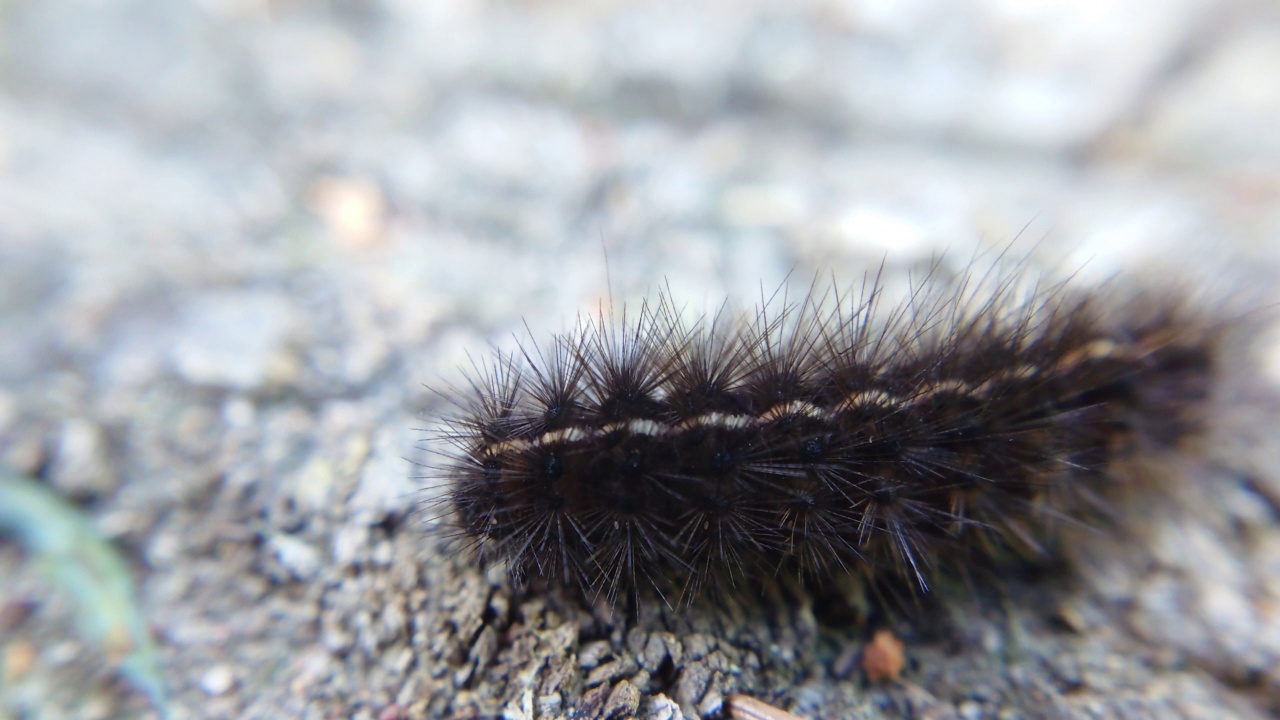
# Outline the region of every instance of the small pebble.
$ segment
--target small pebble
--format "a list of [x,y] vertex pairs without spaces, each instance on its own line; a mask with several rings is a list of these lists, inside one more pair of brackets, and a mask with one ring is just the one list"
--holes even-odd
[[905,665],[904,648],[904,643],[899,639],[888,629],[881,629],[875,633],[871,641],[863,651],[862,663],[863,669],[869,680],[874,681],[898,679]]
[[223,695],[229,691],[235,684],[235,679],[231,669],[224,665],[216,665],[205,672],[200,679],[200,687],[208,696],[215,697]]
[[754,698],[736,694],[729,697],[728,702],[729,717],[733,720],[804,720],[798,716]]
[[6,685],[15,682],[27,674],[33,668],[39,652],[32,643],[25,641],[17,641],[10,644],[5,648],[3,662],[3,677]]
[[321,558],[319,552],[313,547],[304,541],[292,536],[282,534],[271,538],[271,544],[282,566],[297,579],[305,581],[313,577],[318,573],[321,566]]
[[652,698],[649,704],[649,716],[650,720],[685,720],[681,707],[674,701],[663,694],[658,694]]
[[373,182],[357,178],[323,177],[311,187],[310,205],[312,210],[324,220],[335,239],[352,249],[361,249],[376,245],[384,239],[387,208],[381,189]]

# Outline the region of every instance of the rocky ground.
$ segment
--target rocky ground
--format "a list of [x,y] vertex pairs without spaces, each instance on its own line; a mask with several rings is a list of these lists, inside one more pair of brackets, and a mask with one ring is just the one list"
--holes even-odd
[[[1122,532],[1073,546],[1079,577],[1012,586],[1004,603],[958,600],[942,637],[900,628],[908,664],[898,682],[870,682],[863,670],[866,631],[819,621],[802,589],[776,587],[759,606],[623,617],[550,595],[512,596],[500,577],[448,553],[408,514],[423,492],[424,431],[445,405],[430,389],[460,382],[459,366],[515,334],[557,332],[604,299],[635,300],[665,284],[694,307],[749,306],[765,289],[821,271],[849,283],[880,263],[912,268],[942,250],[959,259],[1012,242],[1038,264],[1077,270],[1086,284],[1119,272],[1244,290],[1260,307],[1273,299],[1280,254],[1280,11],[1261,0],[830,3],[701,2],[129,1],[0,0],[0,465],[53,487],[124,553],[159,653],[170,718],[719,717],[730,694],[740,691],[808,717],[1264,717],[1280,708],[1280,470],[1280,353],[1261,341],[1258,368],[1225,379],[1205,446],[1152,464],[1169,491],[1139,500]],[[0,718],[159,717],[155,703],[111,664],[112,652],[68,629],[76,611],[30,551],[0,543]]]

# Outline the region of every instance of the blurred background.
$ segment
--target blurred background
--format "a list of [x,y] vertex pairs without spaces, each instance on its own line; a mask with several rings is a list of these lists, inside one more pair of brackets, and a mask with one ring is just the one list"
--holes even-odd
[[[353,570],[390,552],[375,529],[416,490],[408,457],[440,400],[422,387],[458,383],[457,366],[529,324],[535,334],[563,329],[603,299],[634,300],[668,283],[678,300],[714,308],[726,297],[748,308],[765,288],[819,271],[850,283],[881,262],[913,267],[942,251],[963,259],[1017,241],[1019,251],[1098,279],[1117,272],[1161,273],[1271,289],[1280,260],[1280,5],[1264,0],[1011,0],[580,2],[369,0],[0,0],[0,465],[52,486],[126,553],[162,657],[176,717],[267,717],[272,709],[372,713],[418,691],[391,680],[342,676],[341,654],[361,646],[371,658],[407,642],[403,618],[383,618]],[[0,622],[0,642],[11,656],[0,689],[0,717],[146,716],[148,705],[104,668],[100,649],[61,628],[69,609],[14,543],[0,546],[0,607],[37,608]],[[1230,629],[1255,657],[1280,658],[1280,641],[1249,616]]]

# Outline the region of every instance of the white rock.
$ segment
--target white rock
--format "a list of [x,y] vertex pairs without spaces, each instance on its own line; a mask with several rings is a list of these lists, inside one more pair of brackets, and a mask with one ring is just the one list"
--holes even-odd
[[271,539],[270,543],[280,562],[290,573],[300,580],[307,580],[315,576],[321,567],[320,554],[316,549],[304,541],[289,535],[277,535]]
[[230,691],[235,684],[235,678],[230,668],[224,665],[215,665],[202,675],[199,682],[201,688],[208,696],[215,697],[223,695]]

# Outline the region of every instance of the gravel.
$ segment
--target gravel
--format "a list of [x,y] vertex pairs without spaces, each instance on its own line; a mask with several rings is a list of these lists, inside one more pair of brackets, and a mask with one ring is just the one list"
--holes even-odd
[[[553,595],[518,596],[423,528],[424,464],[432,463],[427,428],[447,407],[440,397],[488,347],[564,329],[608,299],[631,303],[665,286],[693,310],[748,306],[786,280],[824,274],[852,283],[881,262],[907,269],[945,251],[956,263],[1003,246],[1093,283],[1119,272],[1161,282],[1173,278],[1272,302],[1280,263],[1279,12],[1262,0],[1101,2],[700,2],[132,1],[9,0],[0,4],[0,444],[0,465],[41,478],[74,502],[131,560],[143,610],[160,645],[173,718],[714,717],[738,691],[812,717],[1264,717],[1280,708],[1280,452],[1278,378],[1234,376],[1223,391],[1218,429],[1201,449],[1156,464],[1171,491],[1127,510],[1125,534],[1073,543],[1074,578],[1011,586],[1005,603],[958,598],[942,638],[898,626],[908,662],[900,683],[867,683],[858,670],[863,631],[818,621],[805,594],[780,585],[761,605],[687,614],[655,609],[630,619]],[[15,544],[0,544],[0,607],[35,608],[0,628],[0,657],[23,658],[0,682],[0,717],[158,717],[156,709],[112,669],[108,654],[71,633],[71,609]]]

